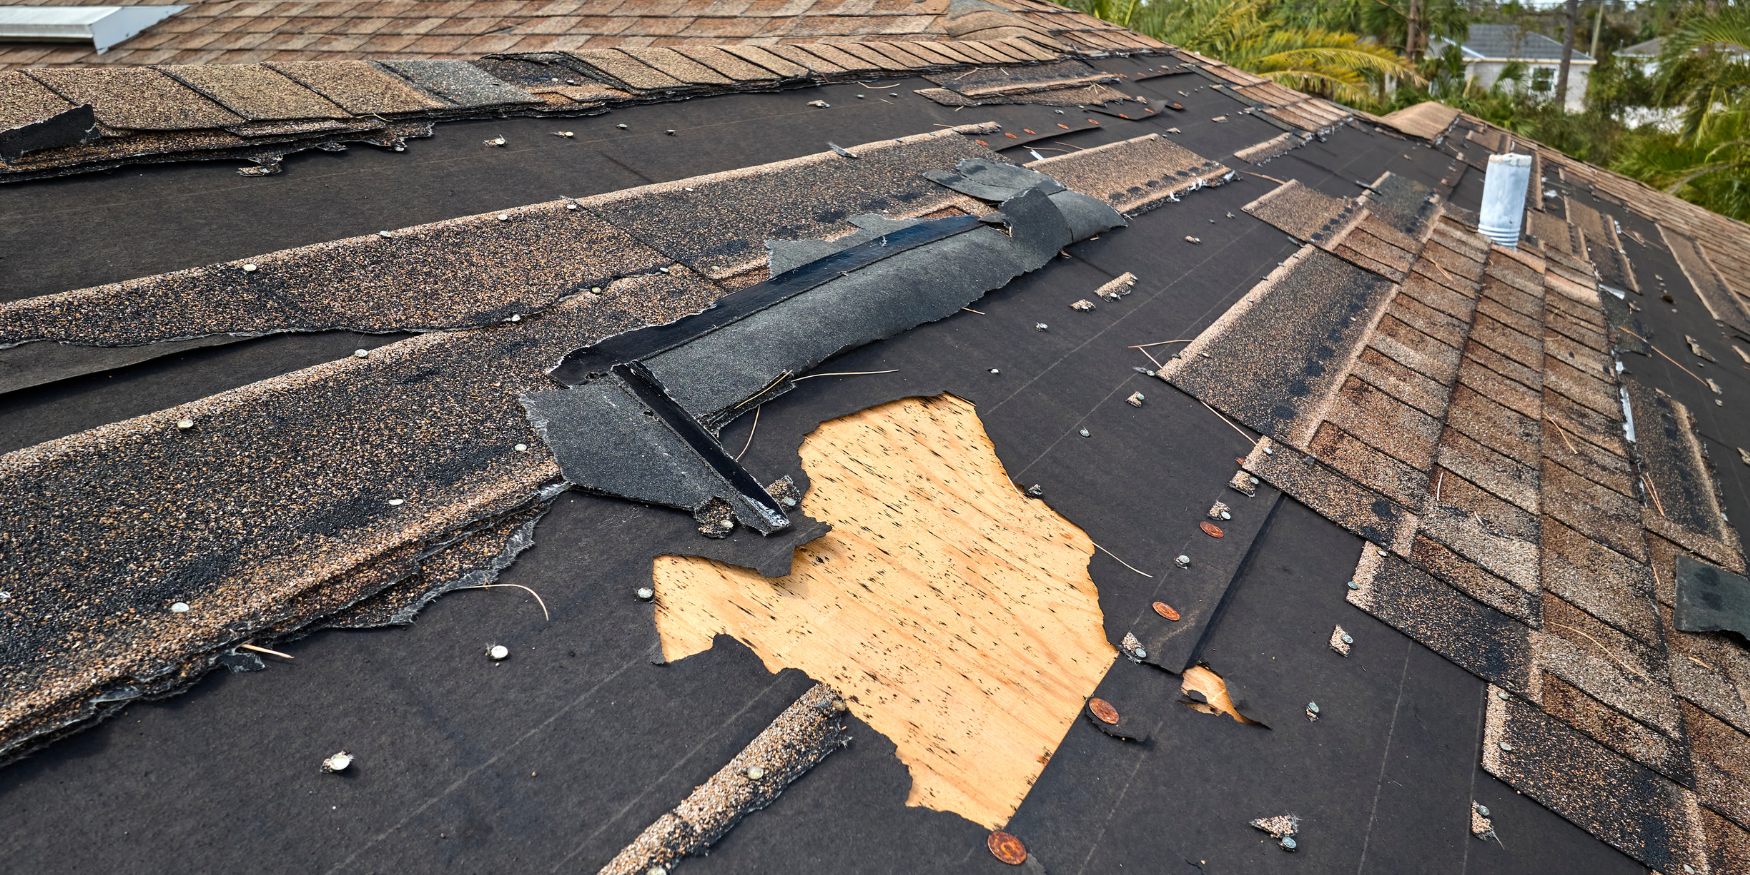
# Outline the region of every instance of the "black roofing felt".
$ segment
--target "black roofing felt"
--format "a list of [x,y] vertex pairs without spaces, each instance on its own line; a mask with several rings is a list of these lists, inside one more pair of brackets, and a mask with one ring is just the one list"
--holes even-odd
[[[835,358],[829,370],[897,373],[812,379],[767,404],[742,463],[764,483],[789,473],[807,487],[795,448],[816,423],[898,397],[951,391],[972,401],[1009,474],[1109,550],[1090,561],[1110,640],[1162,627],[1151,601],[1175,604],[1186,629],[1162,650],[1209,663],[1263,729],[1183,707],[1175,676],[1119,659],[1096,693],[1150,729],[1147,745],[1123,744],[1078,720],[1010,825],[1048,872],[1642,872],[1643,868],[1478,769],[1484,682],[1345,602],[1361,541],[1269,488],[1248,499],[1225,485],[1252,443],[1193,400],[1132,369],[1154,365],[1128,345],[1197,335],[1298,247],[1240,209],[1273,184],[1244,174],[1087,241],[958,314]],[[704,543],[688,515],[575,492],[560,496],[535,531],[535,546],[500,578],[541,592],[553,622],[520,590],[457,592],[430,604],[409,629],[316,633],[263,673],[211,675],[183,697],[143,705],[9,767],[0,786],[0,854],[23,871],[468,871],[510,868],[592,872],[719,767],[812,683],[795,670],[771,675],[750,651],[726,637],[702,654],[662,667],[649,606],[632,595],[650,580],[650,557],[678,546],[735,560],[764,546],[752,532]],[[1055,124],[1050,107],[947,108],[913,97],[857,100],[849,86],[645,106],[565,123],[578,137],[552,138],[553,120],[452,123],[400,155],[359,151],[291,157],[282,176],[242,180],[217,167],[168,167],[15,186],[1,230],[24,297],[569,195],[584,195],[818,152],[826,141],[857,143],[994,117],[1008,126]],[[683,869],[688,872],[1009,872],[983,849],[985,830],[957,816],[903,806],[909,778],[884,737],[853,721],[853,741]],[[0,422],[8,450],[344,355],[387,338],[319,334],[248,340],[8,395]],[[1384,134],[1346,127],[1254,170],[1352,198],[1384,168],[1434,185],[1451,159]],[[1179,143],[1214,161],[1281,132],[1191,76],[1142,81],[1188,103]],[[1710,391],[1654,356],[1645,367],[1697,414],[1707,437],[1744,446],[1750,425],[1721,414]],[[1288,855],[1245,821],[1288,812],[1302,817],[1300,851]],[[1130,295],[1081,313],[1067,306],[1126,270],[1140,278]],[[1084,147],[1182,123],[1108,123],[1066,141]],[[1195,526],[1216,499],[1233,506],[1232,541],[1216,545]],[[1471,800],[1490,806],[1502,843],[1482,843],[1468,834]],[[73,261],[31,254],[59,233],[101,257]],[[1750,519],[1743,482],[1716,451],[1732,514]],[[318,761],[342,746],[360,757],[353,775],[321,776]],[[1712,337],[1711,322],[1673,323],[1648,308],[1654,331]],[[1325,644],[1338,623],[1357,640],[1347,659]],[[722,444],[740,447],[752,431],[745,417],[724,428]],[[513,658],[493,664],[478,654],[492,642],[511,646]],[[1747,379],[1707,370],[1744,398]],[[1685,318],[1707,320],[1700,303],[1679,303]],[[478,144],[499,131],[512,141],[504,150]],[[834,111],[802,107],[820,95]]]

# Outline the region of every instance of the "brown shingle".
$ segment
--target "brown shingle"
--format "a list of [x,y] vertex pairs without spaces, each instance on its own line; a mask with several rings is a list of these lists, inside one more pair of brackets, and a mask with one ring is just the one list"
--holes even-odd
[[809,72],[808,68],[787,59],[768,48],[730,45],[723,47],[726,52],[761,67],[782,78],[800,78],[806,76]]
[[663,48],[629,49],[622,50],[635,59],[677,80],[692,85],[711,86],[731,84],[731,80],[714,70],[683,55],[676,50]]
[[680,50],[681,54],[691,60],[709,67],[726,78],[738,82],[749,82],[768,81],[775,78],[772,73],[720,48],[710,47],[700,47]]
[[44,120],[72,108],[72,104],[50,91],[40,83],[19,72],[0,72],[0,132]]
[[33,77],[73,103],[91,103],[99,120],[110,127],[138,130],[176,130],[220,127],[241,122],[242,118],[157,70],[131,67],[107,67],[103,68],[39,68],[29,72]]
[[164,72],[206,95],[237,114],[252,121],[262,121],[307,118],[346,118],[349,114],[340,107],[269,67],[257,65],[245,66],[187,65],[162,68]]
[[614,82],[619,83],[636,91],[644,91],[685,88],[684,83],[639,61],[622,51],[610,49],[586,49],[572,53],[573,57],[599,72]]

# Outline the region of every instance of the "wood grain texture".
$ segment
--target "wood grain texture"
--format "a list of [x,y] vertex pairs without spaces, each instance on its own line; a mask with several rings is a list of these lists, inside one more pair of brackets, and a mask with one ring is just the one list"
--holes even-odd
[[951,396],[899,400],[820,425],[799,449],[812,485],[802,504],[808,515],[834,525],[832,533],[797,551],[790,576],[775,579],[700,558],[665,556],[655,562],[656,620],[666,658],[673,661],[709,648],[715,635],[728,634],[750,645],[772,671],[794,667],[844,693],[852,712],[893,741],[914,782],[907,803],[957,813],[990,829],[1005,825],[1114,659],[1087,564],[1094,550],[1087,535],[1039,502],[1022,496],[1011,484],[970,403]]

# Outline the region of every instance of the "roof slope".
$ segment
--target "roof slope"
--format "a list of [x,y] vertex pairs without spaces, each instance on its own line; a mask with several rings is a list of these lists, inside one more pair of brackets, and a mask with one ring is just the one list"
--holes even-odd
[[[473,58],[496,52],[522,53],[592,49],[828,42],[870,42],[948,38],[991,39],[1033,30],[1069,50],[1100,51],[1161,48],[1158,42],[1091,17],[1041,0],[873,0],[492,0],[488,2],[442,2],[419,0],[196,0],[184,11],[99,55],[88,45],[0,44],[0,68],[68,64],[235,64],[353,58]],[[62,0],[24,0],[31,5],[62,5]]]
[[[982,871],[1014,846],[984,828],[997,821],[1047,867],[1268,869],[1284,848],[1314,872],[1491,866],[1527,872],[1742,871],[1750,864],[1750,648],[1723,632],[1686,632],[1674,609],[1694,567],[1746,568],[1731,517],[1750,518],[1750,481],[1726,453],[1750,445],[1748,229],[1437,105],[1368,120],[1189,52],[1068,52],[968,5],[966,39],[500,53],[472,60],[418,58],[33,70],[8,74],[9,286],[0,305],[0,429],[0,620],[0,752],[40,751],[0,793],[7,858],[33,869],[147,870],[204,824],[199,865],[282,859],[289,869],[482,869],[501,862],[636,873],[705,853],[731,871],[818,871],[808,847],[834,847],[840,871]],[[1003,721],[969,721],[931,675],[970,659],[999,679],[1052,642],[1049,617],[1022,632],[1000,619],[1030,588],[977,587],[1025,557],[1025,540],[969,551],[935,529],[1038,499],[1066,523],[1098,596],[1097,687],[1051,698],[1054,746]],[[894,596],[838,598],[856,575],[814,568],[786,598],[916,637],[902,665],[821,688],[795,675],[804,643],[852,651],[844,664],[880,665],[886,642],[762,626],[755,651],[702,625],[685,658],[664,666],[657,624],[675,612],[652,558],[694,555],[761,571],[829,561],[853,548]],[[901,398],[946,395],[985,465],[935,477],[959,452],[903,451],[878,420],[840,444],[819,424]],[[995,814],[907,807],[908,758],[928,749],[935,774],[976,782],[967,746],[1025,763]],[[1517,250],[1491,246],[1474,228],[1489,154],[1533,155],[1526,230]],[[245,672],[300,638],[297,662],[157,706],[219,665]],[[438,596],[503,580],[542,594],[495,609]],[[830,492],[898,496],[839,509],[830,532],[807,514]],[[126,841],[72,841],[67,821],[127,831]],[[342,744],[360,759],[344,779],[314,768]],[[1295,824],[1296,842],[1265,842],[1246,823]],[[246,179],[172,161],[243,159]],[[405,635],[304,636],[413,621]],[[133,160],[170,166],[42,181]],[[871,729],[910,722],[905,745]],[[1027,695],[1005,679],[980,695]]]

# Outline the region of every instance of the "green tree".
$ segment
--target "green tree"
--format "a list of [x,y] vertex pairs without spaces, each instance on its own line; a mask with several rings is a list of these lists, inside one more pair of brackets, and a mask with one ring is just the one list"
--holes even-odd
[[1420,83],[1420,74],[1397,53],[1356,33],[1283,18],[1282,9],[1269,0],[1178,0],[1147,3],[1137,0],[1071,0],[1075,8],[1302,91],[1321,95],[1346,103],[1377,107],[1387,78]]

